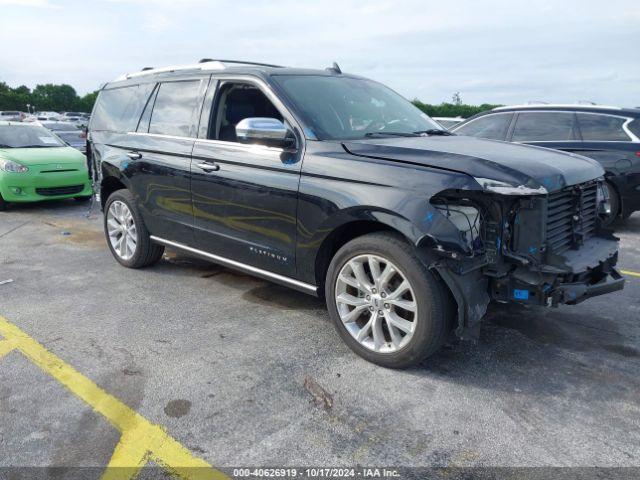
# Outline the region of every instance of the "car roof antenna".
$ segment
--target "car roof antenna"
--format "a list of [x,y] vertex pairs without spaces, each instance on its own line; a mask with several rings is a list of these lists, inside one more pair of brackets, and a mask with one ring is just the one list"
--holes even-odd
[[333,63],[332,67],[329,67],[325,69],[328,71],[332,71],[338,74],[341,74],[342,72],[337,62],[333,62]]

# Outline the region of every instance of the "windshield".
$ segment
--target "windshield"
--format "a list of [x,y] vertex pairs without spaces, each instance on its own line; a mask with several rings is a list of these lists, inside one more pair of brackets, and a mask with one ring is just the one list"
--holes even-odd
[[62,141],[52,133],[43,127],[38,126],[14,125],[0,125],[0,148],[31,148],[54,147],[62,147],[67,145]]
[[274,80],[294,104],[302,119],[313,131],[311,133],[321,140],[335,140],[360,139],[375,136],[413,135],[422,132],[433,130],[441,130],[440,126],[407,100],[382,84],[368,80],[340,76],[286,75],[275,75]]

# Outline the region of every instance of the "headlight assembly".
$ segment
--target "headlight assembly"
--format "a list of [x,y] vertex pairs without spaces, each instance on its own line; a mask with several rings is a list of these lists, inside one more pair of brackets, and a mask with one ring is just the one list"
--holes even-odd
[[443,204],[437,204],[433,206],[437,209],[460,231],[462,239],[472,251],[479,247],[480,237],[481,216],[479,210],[473,206],[447,203]]
[[0,169],[6,172],[15,173],[24,173],[30,170],[26,166],[19,164],[15,162],[3,159],[0,158]]

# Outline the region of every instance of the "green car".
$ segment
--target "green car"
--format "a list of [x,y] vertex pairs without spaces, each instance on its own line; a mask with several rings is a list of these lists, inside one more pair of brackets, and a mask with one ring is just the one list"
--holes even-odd
[[0,210],[5,210],[8,203],[29,202],[74,198],[80,200],[91,199],[92,191],[85,156],[77,150],[69,146],[57,136],[42,126],[35,124],[12,122],[0,122]]

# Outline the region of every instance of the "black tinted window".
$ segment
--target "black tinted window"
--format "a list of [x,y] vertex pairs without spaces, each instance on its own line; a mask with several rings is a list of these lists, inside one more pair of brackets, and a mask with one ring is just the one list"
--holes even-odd
[[637,118],[631,122],[628,126],[629,130],[637,137],[640,139],[640,118]]
[[195,107],[198,93],[199,81],[183,81],[179,82],[171,82],[160,84],[152,114],[149,129],[149,133],[153,133],[180,136],[190,136],[193,117]]
[[135,130],[140,116],[153,87],[153,83],[124,87],[101,91],[95,106],[91,124],[91,129],[96,130],[104,130],[125,132]]
[[512,141],[561,141],[573,139],[573,125],[574,117],[573,113],[563,112],[520,112],[515,125]]
[[577,115],[579,125],[583,140],[588,141],[629,141],[629,138],[622,128],[627,119],[623,118],[605,115],[578,113]]
[[495,114],[483,116],[464,125],[459,128],[454,128],[453,130],[456,134],[483,138],[499,140],[504,140],[510,123],[512,118],[513,114],[509,113],[510,114]]
[[149,125],[154,104],[157,93],[157,88],[151,95],[145,107],[141,117],[136,132],[142,132],[147,133],[149,130]]

